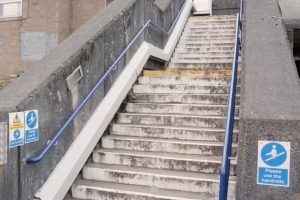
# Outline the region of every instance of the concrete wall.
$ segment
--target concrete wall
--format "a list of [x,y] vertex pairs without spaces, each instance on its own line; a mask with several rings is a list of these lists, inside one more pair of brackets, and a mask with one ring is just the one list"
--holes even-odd
[[[40,163],[31,165],[24,163],[27,157],[41,151],[47,142],[62,125],[75,109],[100,77],[111,64],[148,19],[152,19],[165,28],[169,28],[184,0],[171,1],[163,10],[160,4],[153,0],[116,0],[105,9],[99,12],[91,19],[55,48],[45,57],[24,73],[15,81],[0,91],[0,122],[8,122],[8,112],[39,109],[40,138],[38,142],[27,144],[21,147],[8,150],[8,163],[0,167],[0,199],[14,200],[19,199],[31,199],[53,170],[87,120],[120,73],[124,65],[131,57],[138,44],[146,40],[160,47],[167,39],[149,28],[145,34],[139,39],[137,43],[121,61],[118,67],[98,90],[89,102],[64,133],[57,144]],[[84,77],[72,90],[68,89],[65,79],[78,65],[82,66]]]
[[[243,65],[242,87],[239,144],[237,199],[244,200],[281,200],[283,199],[296,200],[300,199],[300,136],[299,132],[300,128],[300,85],[295,64],[290,49],[280,10],[276,0],[260,1],[262,0],[252,0],[250,1],[245,1],[245,11],[243,53]],[[257,171],[258,140],[291,142],[290,187],[276,187],[259,185],[256,183]]]
[[[0,79],[7,78],[11,75],[23,73],[28,68],[51,50],[52,48],[60,43],[75,30],[88,19],[94,15],[99,9],[104,8],[105,0],[63,0],[23,0],[23,16],[19,18],[14,18],[0,19]],[[49,46],[45,46],[46,42],[53,44]],[[31,56],[23,56],[28,54]],[[47,36],[52,35],[50,38]]]
[[239,8],[240,0],[212,0],[213,5],[213,9],[216,10],[223,9],[221,10],[226,9],[237,9]]
[[278,0],[282,14],[283,19],[285,24],[290,28],[295,28],[300,29],[300,2],[297,0]]

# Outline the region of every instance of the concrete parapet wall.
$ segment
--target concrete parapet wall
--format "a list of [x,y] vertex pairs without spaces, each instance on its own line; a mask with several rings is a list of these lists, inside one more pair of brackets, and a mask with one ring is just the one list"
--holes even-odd
[[[8,122],[8,112],[35,109],[39,110],[40,138],[39,142],[27,144],[21,147],[8,150],[8,163],[0,167],[0,199],[31,199],[47,178],[66,151],[76,136],[114,82],[140,43],[145,40],[159,47],[163,46],[166,41],[167,37],[150,28],[138,39],[137,43],[121,61],[118,67],[98,90],[89,102],[59,140],[57,144],[40,163],[31,165],[24,163],[27,157],[41,151],[47,142],[62,125],[75,109],[100,77],[104,73],[147,20],[151,19],[168,30],[182,5],[184,0],[174,0],[163,6],[158,1],[150,0],[115,0],[105,9],[99,12],[90,20],[82,26],[58,46],[54,50],[15,81],[0,91],[0,122]],[[78,65],[82,66],[84,77],[73,89],[69,90],[67,86],[66,79]]]
[[[243,53],[243,68],[240,124],[238,168],[237,199],[244,200],[257,200],[270,199],[275,200],[288,199],[293,200],[300,199],[300,181],[299,177],[300,173],[300,136],[299,132],[300,128],[300,84],[296,68],[288,42],[286,32],[277,0],[264,1],[258,0],[245,1],[245,9]],[[258,140],[291,142],[290,183],[290,187],[280,187],[257,185],[257,166]]]

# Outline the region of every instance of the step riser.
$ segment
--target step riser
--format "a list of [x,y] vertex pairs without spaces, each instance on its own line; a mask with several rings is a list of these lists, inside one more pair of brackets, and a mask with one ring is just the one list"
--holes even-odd
[[177,53],[173,54],[173,58],[174,58],[181,59],[179,58],[188,59],[197,59],[214,58],[224,58],[228,59],[233,58],[233,53],[232,51],[228,51],[226,52],[207,52],[189,53],[185,53],[175,52]]
[[196,26],[195,25],[191,26],[186,26],[184,30],[185,31],[192,31],[190,32],[197,31],[233,31],[235,30],[235,26],[226,26],[228,27],[224,26],[223,27],[213,26],[206,26],[200,25]]
[[223,54],[229,54],[233,55],[233,48],[229,47],[228,48],[224,48],[223,50],[220,48],[177,48],[176,53],[173,55],[183,54],[181,55],[197,54],[201,55],[202,54],[209,54],[214,53]]
[[[213,57],[217,55],[218,56],[226,56],[231,55],[229,56],[233,57],[233,51],[229,50],[225,50],[209,51],[201,50],[203,51],[198,51],[195,53],[185,51],[188,49],[177,49],[180,50],[173,54],[175,56],[185,56],[187,58],[199,58],[199,56],[206,57]],[[183,50],[185,50],[184,52],[180,52]]]
[[169,93],[184,94],[229,94],[230,88],[227,86],[216,86],[218,87],[212,86],[199,86],[171,85],[170,86],[164,85],[154,86],[152,85],[135,85],[132,92],[136,93],[155,94],[165,94]]
[[182,77],[164,77],[160,78],[154,77],[141,77],[138,79],[138,83],[140,84],[147,85],[147,84],[152,85],[162,85],[179,84],[177,85],[183,84],[187,84],[197,86],[217,86],[224,85],[229,87],[231,80],[231,78],[194,78],[188,77],[190,78]]
[[[210,104],[223,105],[227,105],[228,103],[228,96],[215,96],[195,95],[180,95],[182,94],[174,95],[169,94],[171,95],[165,94],[167,95],[161,94],[161,95],[141,94],[133,94],[129,96],[130,100],[130,102],[143,103],[181,103],[202,104]],[[237,97],[236,102],[237,105],[239,105],[239,97]]]
[[[113,135],[129,136],[140,137],[144,137],[161,138],[170,139],[193,140],[203,141],[222,142],[224,141],[224,137],[225,129],[221,131],[211,130],[210,131],[206,130],[196,130],[186,129],[182,128],[182,129],[177,128],[177,129],[168,128],[150,127],[138,127],[124,126],[116,124],[115,124],[110,127],[110,133]],[[234,131],[233,142],[237,142],[238,137],[238,133]]]
[[201,57],[194,58],[178,57],[172,57],[171,60],[172,63],[188,63],[186,64],[192,63],[190,64],[197,63],[209,63],[213,62],[218,63],[230,63],[232,60],[233,59],[232,56],[220,57],[212,57],[206,58],[201,56]]
[[169,196],[163,196],[159,194],[154,195],[150,194],[148,194],[137,192],[139,193],[133,192],[135,193],[127,192],[119,192],[116,190],[108,190],[110,191],[103,190],[96,188],[89,188],[81,186],[72,186],[72,194],[74,198],[75,198],[87,200],[193,200],[196,198],[188,198],[174,197],[170,198]]
[[218,31],[212,30],[196,30],[192,31],[190,30],[186,30],[182,32],[182,36],[193,36],[210,35],[218,36],[227,35],[235,35],[235,30],[222,30]]
[[205,75],[209,76],[208,73],[211,72],[219,75],[216,77],[229,76],[231,75],[223,72],[225,71],[229,72],[230,71],[232,67],[232,63],[231,62],[225,63],[219,64],[221,63],[187,63],[179,62],[181,63],[176,62],[172,62],[169,66],[170,68],[181,69],[195,69],[203,71],[205,74]]
[[186,60],[200,60],[215,59],[219,60],[220,59],[232,59],[233,57],[233,53],[231,52],[227,52],[221,53],[217,52],[203,53],[205,52],[200,52],[197,54],[183,54],[177,53],[173,54],[172,59],[176,59],[181,60],[179,59]]
[[[219,174],[220,164],[221,163],[217,163],[206,161],[180,160],[170,159],[172,158],[156,157],[145,157],[130,155],[114,154],[98,152],[93,152],[93,161],[96,163],[112,164],[129,166],[136,167],[142,167],[173,170],[186,171],[203,173],[212,174]],[[236,174],[236,166],[232,164],[231,170],[231,174]]]
[[[105,153],[105,154],[96,152],[98,153],[93,153],[93,161],[96,163],[114,164],[121,165],[136,167],[144,167],[160,169],[174,170],[195,172],[211,174],[219,174],[220,163],[215,163],[207,161],[199,161],[181,160],[177,160],[165,158],[155,157],[142,157],[130,155],[110,154]],[[231,171],[230,175],[236,175],[236,166],[232,164]]]
[[[154,200],[155,198],[150,195],[149,196],[145,195],[137,194],[124,193],[118,193],[115,191],[107,191],[99,190],[95,188],[89,188],[77,186],[72,186],[72,196],[75,198],[87,200],[87,199],[90,200]],[[161,200],[168,200],[168,198],[158,198]],[[178,198],[178,200],[183,200],[179,198]]]
[[[186,105],[179,105],[181,104],[175,105],[174,105],[152,104],[127,104],[125,107],[125,112],[130,113],[151,113],[156,114],[154,113],[163,114],[176,114],[180,113],[181,114],[198,115],[201,113],[202,116],[226,116],[228,108],[225,106],[220,107],[214,106],[206,106]],[[236,108],[236,115],[239,115],[239,110],[240,109]]]
[[186,44],[181,43],[178,43],[177,48],[232,48],[234,47],[234,43],[220,43],[208,44],[210,43],[197,44],[193,43],[189,44],[185,43]]
[[230,62],[233,58],[233,55],[223,55],[207,56],[199,54],[199,56],[197,56],[191,57],[193,56],[179,55],[181,56],[176,55],[172,56],[171,61],[173,63],[189,62],[193,64],[193,63],[198,62],[202,63],[211,62],[222,62],[226,61],[226,64],[229,60]]
[[233,52],[234,47],[230,46],[226,47],[202,47],[204,48],[200,47],[189,47],[185,48],[181,47],[176,48],[175,54],[176,53],[182,53],[180,52],[187,53],[194,53],[198,54],[202,52],[210,53],[211,52]]
[[[144,174],[140,173],[140,174],[129,173],[121,171],[114,171],[102,169],[92,168],[84,168],[83,173],[83,177],[86,179],[95,180],[118,183],[136,185],[136,184],[140,185],[147,186],[164,189],[177,190],[191,192],[198,192],[212,194],[218,194],[219,190],[219,183],[210,181],[200,180],[182,179],[174,177],[169,177],[157,175],[149,174]],[[229,193],[234,193],[234,187],[228,187],[230,189]],[[233,186],[236,184],[231,184]]]
[[209,22],[211,23],[203,22],[188,22],[186,23],[186,27],[197,27],[199,26],[204,27],[202,26],[207,27],[211,27],[209,26],[217,27],[221,27],[226,26],[224,27],[228,26],[227,27],[231,26],[229,27],[234,27],[236,26],[236,22],[234,21],[230,22],[222,21],[220,22]]
[[[117,117],[117,121],[118,123],[131,124],[146,124],[150,125],[151,124],[168,125],[189,126],[196,127],[201,128],[199,127],[208,128],[219,128],[224,129],[226,125],[226,119],[224,118],[219,119],[217,118],[208,119],[210,118],[204,118],[185,116],[163,116],[131,115],[126,115],[118,114]],[[238,122],[239,121],[235,120],[235,127],[238,127]]]
[[183,31],[180,39],[185,38],[201,38],[205,37],[218,38],[226,38],[230,37],[231,38],[235,38],[235,35],[236,33],[232,31],[225,31],[221,32],[211,31]]
[[222,18],[218,18],[216,19],[189,19],[187,23],[210,23],[208,24],[215,23],[223,23],[221,24],[228,23],[234,23],[236,22],[236,18],[227,18],[229,19],[225,18],[227,19]]
[[217,46],[228,45],[232,45],[233,47],[234,43],[234,39],[230,40],[210,40],[212,41],[206,40],[198,40],[194,41],[188,40],[180,40],[178,43],[178,45],[193,45],[191,44],[198,45],[208,45],[212,46],[213,45]]
[[231,70],[232,64],[231,62],[225,63],[184,63],[183,61],[181,62],[171,62],[169,66],[170,68],[183,69],[197,69],[205,72],[206,71],[213,72],[217,74],[218,73],[221,75],[219,76],[223,75],[222,71],[226,70],[229,71]]
[[[206,156],[215,156],[220,157],[222,156],[223,146],[195,145],[197,144],[185,144],[181,143],[181,144],[162,142],[158,142],[144,141],[143,141],[142,137],[140,141],[136,141],[117,139],[112,139],[103,137],[101,145],[102,144],[103,149],[104,148],[111,149],[123,149],[128,150],[148,152],[148,151],[153,152],[162,152],[173,153],[192,154]],[[236,148],[232,148],[232,156],[236,156]]]
[[197,35],[193,34],[192,35],[188,34],[185,33],[184,35],[183,33],[180,39],[182,41],[220,41],[233,40],[235,39],[235,35],[233,34],[228,34],[224,35],[218,34],[201,34]]

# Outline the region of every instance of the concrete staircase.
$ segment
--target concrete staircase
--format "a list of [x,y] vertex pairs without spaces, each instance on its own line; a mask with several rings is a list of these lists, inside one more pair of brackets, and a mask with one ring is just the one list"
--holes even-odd
[[[134,86],[127,100],[116,115],[107,132],[93,152],[91,158],[84,167],[81,174],[71,188],[72,198],[85,199],[92,199],[137,200],[141,199],[154,200],[167,200],[218,199],[219,183],[219,174],[223,145],[223,141],[226,119],[230,78],[229,74],[232,63],[234,40],[235,16],[218,16],[214,17],[190,17],[167,70],[159,71],[145,71]],[[236,161],[232,160],[229,190],[229,199],[234,199],[235,187]],[[237,157],[237,138],[239,107],[237,106],[232,157]],[[239,95],[236,100],[239,104]]]

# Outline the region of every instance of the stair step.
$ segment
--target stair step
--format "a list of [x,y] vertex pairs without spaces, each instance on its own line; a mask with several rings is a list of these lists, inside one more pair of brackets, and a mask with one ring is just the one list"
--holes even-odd
[[74,197],[82,199],[99,200],[146,200],[144,199],[151,200],[197,200],[201,199],[210,200],[217,200],[218,197],[216,195],[212,195],[199,193],[184,192],[164,189],[159,189],[147,186],[133,185],[113,183],[103,182],[91,180],[84,180],[80,179],[76,180],[72,187],[72,193]]
[[[155,125],[133,124],[120,124],[113,123],[115,124],[111,124],[110,131],[112,135],[130,136],[137,137],[142,137],[161,138],[170,139],[193,140],[211,141],[220,142],[224,142],[224,137],[225,129],[209,128],[203,128],[183,126],[165,125]],[[238,130],[234,130],[233,142],[237,142]]]
[[[131,93],[129,96],[130,102],[141,103],[180,103],[201,104],[210,104],[223,105],[227,105],[229,96],[226,94],[142,94],[144,93],[135,94]],[[236,104],[238,105],[240,101],[239,100],[239,96],[237,96],[236,100]]]
[[179,53],[183,53],[187,54],[191,53],[194,54],[207,53],[216,52],[220,53],[225,52],[232,52],[233,55],[233,51],[234,47],[230,46],[226,46],[228,47],[177,47],[175,51],[175,54]]
[[176,54],[172,56],[171,61],[175,63],[178,61],[179,62],[188,62],[190,61],[191,63],[198,62],[205,62],[203,63],[212,62],[222,62],[226,61],[226,64],[228,60],[231,60],[231,62],[233,58],[233,54],[231,55],[201,55],[200,52],[198,56],[191,57],[193,56],[179,55],[181,56],[176,55]]
[[189,22],[203,22],[207,23],[218,22],[231,22],[236,21],[236,16],[229,16],[231,17],[225,16],[221,16],[217,15],[219,16],[202,17],[194,16],[189,18],[188,21]]
[[206,55],[208,54],[203,54],[199,52],[199,54],[189,54],[191,55],[183,54],[177,54],[177,53],[172,56],[172,61],[192,61],[199,61],[206,62],[210,61],[212,62],[217,61],[217,62],[226,60],[231,60],[233,59],[233,55],[232,53],[228,54],[212,54]]
[[173,58],[174,58],[181,59],[179,58],[186,59],[192,59],[215,58],[220,58],[224,59],[224,58],[228,59],[233,58],[233,52],[231,51],[224,51],[220,52],[206,52],[188,53],[183,53],[177,52],[173,54]]
[[[230,90],[230,86],[207,86],[187,85],[142,85],[136,84],[138,85],[134,85],[133,90],[134,93],[150,93],[155,94],[168,93],[189,94],[229,94]],[[238,89],[239,91],[239,86]]]
[[[204,63],[196,62],[192,63],[181,61],[179,62],[175,62],[169,63],[169,68],[176,69],[193,69],[203,71],[203,72],[208,74],[208,73],[216,71],[215,72],[215,73],[220,72],[222,72],[222,70],[229,71],[227,72],[231,71],[232,67],[232,62],[225,63]],[[239,68],[241,68],[240,65]]]
[[[127,103],[125,106],[124,111],[128,113],[150,113],[155,114],[153,113],[160,114],[174,114],[181,113],[179,114],[197,115],[201,114],[203,116],[225,116],[227,115],[228,107],[227,105],[212,105],[190,104],[178,104],[156,103]],[[239,107],[236,107],[236,115],[239,115]]]
[[188,23],[190,22],[186,23],[185,29],[186,28],[214,28],[218,29],[221,28],[230,28],[235,29],[236,25],[235,23]]
[[[194,192],[210,194],[217,195],[219,191],[219,175],[209,174],[204,174],[193,172],[189,172],[170,170],[153,169],[145,168],[130,167],[126,166],[119,165],[99,164],[90,163],[85,166],[83,170],[83,178],[91,180],[95,180],[116,183],[126,184],[133,185],[137,184],[143,186],[147,186],[161,189],[178,190],[176,191]],[[234,194],[235,190],[235,177],[230,177],[229,186],[229,193]]]
[[182,33],[183,36],[193,36],[210,35],[218,36],[227,35],[234,35],[236,34],[235,30],[215,30],[211,29],[207,30],[203,29],[199,29],[197,30],[184,30]]
[[222,40],[214,39],[212,40],[201,40],[203,41],[199,40],[198,41],[184,40],[180,40],[178,43],[178,45],[185,45],[192,44],[203,45],[201,46],[205,45],[208,45],[213,46],[213,45],[217,46],[228,45],[234,45],[234,39],[228,40],[229,39],[225,40]]
[[186,34],[181,36],[180,40],[189,39],[195,39],[193,40],[199,39],[197,40],[202,39],[225,39],[223,40],[229,39],[233,39],[235,38],[235,34],[222,34],[218,35],[206,34],[196,35],[190,36],[192,35],[186,35]]
[[195,21],[189,21],[191,20],[187,21],[187,23],[185,24],[190,25],[222,25],[226,24],[231,25],[235,25],[236,23],[236,19],[232,20],[229,21],[227,20],[209,21],[201,21],[203,20]]
[[176,59],[172,58],[170,63],[169,67],[174,68],[196,68],[202,70],[208,69],[209,70],[231,69],[232,65],[232,58],[230,59],[202,59],[204,58],[196,59]]
[[[221,157],[223,149],[223,142],[212,142],[206,141],[186,140],[170,139],[160,138],[151,138],[143,137],[123,136],[109,135],[102,138],[101,143],[103,148],[108,149],[120,149],[136,151],[164,152],[170,153],[191,154],[199,155],[204,156],[212,156]],[[237,144],[233,144],[232,152],[232,156],[235,157],[237,153]]]
[[213,26],[199,25],[197,26],[194,25],[190,26],[186,26],[184,29],[184,31],[188,31],[192,32],[197,31],[195,32],[200,31],[212,31],[210,30],[217,31],[235,31],[235,26],[223,26],[221,27],[217,26]]
[[[158,152],[150,152],[132,151],[121,149],[98,149],[93,151],[93,162],[97,163],[121,165],[133,167],[139,167],[160,169],[173,170],[185,171],[212,174],[219,174],[221,163],[221,157],[206,156],[183,154],[172,153]],[[232,159],[231,164],[231,175],[236,175],[236,161]]]
[[168,85],[172,84],[181,85],[188,85],[207,86],[220,86],[222,85],[229,86],[229,85],[231,81],[231,77],[208,78],[190,77],[179,76],[175,77],[176,76],[162,77],[148,77],[143,76],[139,77],[138,82],[139,84],[148,85]]
[[[152,124],[167,125],[188,126],[210,128],[225,128],[226,126],[226,117],[214,116],[208,116],[188,115],[184,115],[176,114],[178,115],[170,114],[153,114],[147,113],[149,114],[125,113],[118,113],[117,116],[117,123],[138,124]],[[236,118],[235,121],[235,127],[238,127],[238,118]]]
[[215,48],[213,49],[219,48],[220,50],[226,48],[226,49],[233,48],[234,48],[234,43],[228,44],[230,43],[226,44],[220,44],[222,43],[216,44],[218,43],[212,44],[195,44],[197,43],[193,44],[194,43],[188,44],[180,44],[180,42],[177,46],[177,48],[203,48],[201,49],[208,48]]

